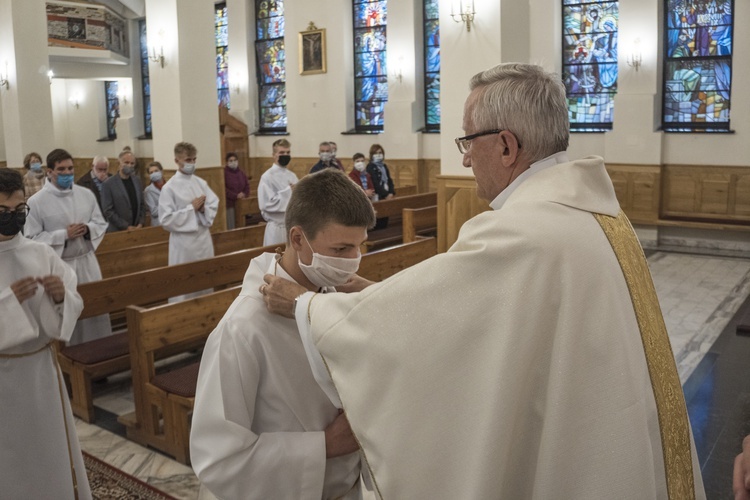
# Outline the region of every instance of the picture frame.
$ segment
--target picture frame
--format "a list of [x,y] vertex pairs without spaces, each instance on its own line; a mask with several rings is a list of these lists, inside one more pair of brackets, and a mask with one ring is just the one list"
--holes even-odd
[[309,75],[327,73],[326,42],[326,28],[319,29],[311,22],[306,31],[299,32],[299,69],[300,75]]

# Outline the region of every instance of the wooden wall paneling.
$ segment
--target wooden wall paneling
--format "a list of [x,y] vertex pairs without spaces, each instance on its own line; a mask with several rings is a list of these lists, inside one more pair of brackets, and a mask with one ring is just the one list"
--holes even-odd
[[735,193],[735,215],[742,217],[750,217],[750,172],[744,172],[736,175],[736,181],[734,185]]
[[437,179],[438,207],[438,252],[445,252],[456,240],[461,227],[465,222],[483,211],[490,210],[488,203],[478,198],[476,194],[476,182],[473,177],[459,176],[445,176],[439,175]]
[[611,179],[619,202],[622,209],[631,220],[636,223],[654,223],[658,220],[660,204],[660,183],[661,175],[659,166],[608,164],[606,167]]

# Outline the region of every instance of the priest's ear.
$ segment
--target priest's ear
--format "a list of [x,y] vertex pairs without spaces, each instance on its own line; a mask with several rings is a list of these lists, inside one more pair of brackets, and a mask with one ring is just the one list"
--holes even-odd
[[516,136],[508,130],[502,130],[499,135],[499,141],[502,149],[501,158],[504,166],[511,166],[515,164],[519,157],[521,152],[521,146]]

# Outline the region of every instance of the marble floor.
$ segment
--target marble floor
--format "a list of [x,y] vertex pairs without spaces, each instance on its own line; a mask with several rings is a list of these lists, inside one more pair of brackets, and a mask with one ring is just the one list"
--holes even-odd
[[[750,256],[735,257],[656,251],[648,251],[648,261],[654,280],[680,374],[685,388],[689,411],[700,412],[712,411],[700,405],[700,395],[705,392],[705,379],[717,359],[712,347],[750,294]],[[116,420],[117,416],[132,412],[134,407],[127,374],[109,378],[107,383],[95,389],[95,404],[98,413],[96,425],[91,425],[79,420],[76,425],[83,450],[177,498],[202,500],[215,498],[199,482],[189,467],[182,465],[159,453],[130,442],[124,438],[124,429]],[[707,428],[703,425],[696,434],[696,444],[702,464],[715,464],[722,482],[716,491],[726,492],[726,480],[723,468],[727,467],[725,458],[711,462],[710,455],[716,452],[717,441],[721,431],[702,432]],[[690,412],[694,428],[702,423]],[[728,441],[726,448],[737,447],[739,443]],[[748,392],[747,405],[750,409],[750,392]],[[728,457],[735,452],[728,450],[724,455]],[[719,494],[708,498],[725,498]],[[749,378],[746,370],[743,377]]]

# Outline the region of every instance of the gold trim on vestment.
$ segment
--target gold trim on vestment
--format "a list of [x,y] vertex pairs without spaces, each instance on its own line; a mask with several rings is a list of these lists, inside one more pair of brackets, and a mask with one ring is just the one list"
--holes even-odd
[[657,409],[668,494],[668,498],[676,500],[691,500],[695,498],[695,490],[689,426],[685,401],[666,328],[645,256],[633,229],[624,213],[620,211],[616,218],[599,214],[594,214],[611,245],[625,277],[637,319]]

